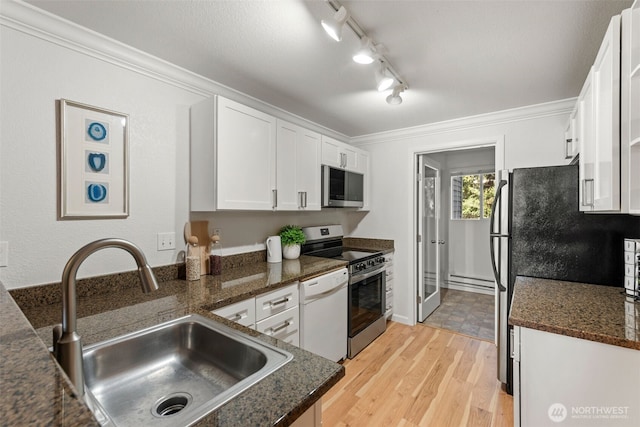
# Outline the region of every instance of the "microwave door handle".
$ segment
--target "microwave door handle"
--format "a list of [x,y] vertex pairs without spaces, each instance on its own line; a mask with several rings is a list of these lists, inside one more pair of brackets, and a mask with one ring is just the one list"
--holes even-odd
[[[497,232],[494,232],[496,215],[495,216],[496,209],[499,205],[502,195],[503,187],[507,184],[507,180],[500,180],[493,203],[490,218],[490,256],[495,279],[500,292],[505,292],[506,288],[501,284],[501,273],[498,268],[495,255],[495,239],[499,239],[505,237],[509,236],[501,233],[501,210],[498,216],[498,228]],[[498,249],[500,252],[502,242],[498,241]]]

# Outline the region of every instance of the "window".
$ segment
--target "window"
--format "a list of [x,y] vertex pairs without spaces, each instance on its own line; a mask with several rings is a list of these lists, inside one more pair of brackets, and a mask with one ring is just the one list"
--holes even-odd
[[495,173],[478,173],[480,174],[454,175],[451,178],[451,219],[472,219],[489,218],[491,214],[491,208],[493,203],[495,191]]

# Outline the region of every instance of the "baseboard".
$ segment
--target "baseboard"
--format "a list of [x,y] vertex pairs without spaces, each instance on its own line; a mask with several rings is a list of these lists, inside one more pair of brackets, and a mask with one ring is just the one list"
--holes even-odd
[[445,288],[463,291],[472,292],[489,295],[494,295],[495,291],[495,282],[490,280],[479,278],[469,277],[457,275],[449,275],[449,279],[444,282],[443,287]]

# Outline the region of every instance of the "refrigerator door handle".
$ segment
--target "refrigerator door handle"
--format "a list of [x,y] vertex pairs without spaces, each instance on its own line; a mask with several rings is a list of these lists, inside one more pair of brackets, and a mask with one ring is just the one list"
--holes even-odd
[[[498,269],[495,256],[495,239],[499,239],[505,237],[509,236],[501,233],[501,211],[498,217],[498,228],[497,232],[494,232],[495,216],[496,209],[499,205],[502,194],[502,189],[507,184],[507,180],[501,180],[498,185],[492,207],[490,218],[490,251],[491,261],[495,279],[500,292],[505,292],[506,288],[501,284],[501,275]],[[500,242],[498,242],[499,246]]]

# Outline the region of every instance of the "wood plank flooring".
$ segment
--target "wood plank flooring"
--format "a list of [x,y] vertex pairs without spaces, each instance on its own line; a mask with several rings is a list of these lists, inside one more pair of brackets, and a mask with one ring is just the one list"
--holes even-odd
[[431,426],[435,427],[456,426],[483,426],[492,427],[513,426],[513,397],[502,391],[496,377],[496,351],[493,343],[469,337],[445,330],[422,325],[412,327],[389,321],[386,332],[353,359],[344,361],[346,376],[323,397],[323,423],[324,427],[345,426]]

